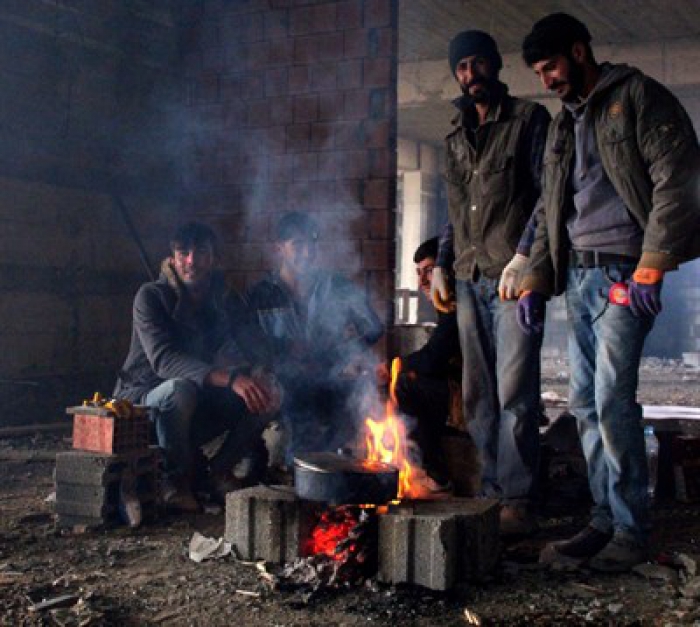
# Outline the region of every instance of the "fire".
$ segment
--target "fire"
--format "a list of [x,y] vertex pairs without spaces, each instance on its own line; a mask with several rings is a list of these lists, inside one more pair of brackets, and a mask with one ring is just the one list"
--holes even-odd
[[308,541],[307,550],[307,555],[316,555],[323,554],[338,561],[343,560],[348,552],[352,553],[355,549],[354,545],[350,544],[343,550],[339,550],[340,543],[347,538],[358,523],[358,517],[348,508],[339,507],[323,512],[318,523],[314,528]]
[[367,427],[366,444],[367,451],[366,460],[367,465],[378,462],[395,465],[399,470],[399,476],[398,499],[410,496],[414,496],[412,479],[414,474],[414,470],[408,459],[406,430],[404,424],[397,415],[398,402],[396,396],[396,386],[401,367],[401,361],[398,357],[392,361],[389,391],[389,397],[386,404],[384,421],[376,421],[368,417],[365,422]]

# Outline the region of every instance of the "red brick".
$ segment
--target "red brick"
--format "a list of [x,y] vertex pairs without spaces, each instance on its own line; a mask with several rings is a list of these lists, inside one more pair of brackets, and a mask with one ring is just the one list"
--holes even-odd
[[262,12],[252,14],[242,14],[226,15],[223,20],[221,26],[221,35],[223,40],[232,39],[234,38],[243,42],[255,42],[264,40],[264,25]]
[[291,124],[293,121],[293,98],[273,98],[270,102],[269,106],[270,110],[270,120],[273,125],[282,125]]
[[247,126],[255,128],[266,127],[270,125],[270,108],[267,100],[260,100],[258,101],[249,101],[247,107]]
[[342,271],[344,274],[349,275],[360,270],[360,257],[356,241],[338,240],[340,241],[322,241],[319,246],[318,255],[319,264],[337,271]]
[[313,27],[315,32],[334,31],[336,30],[336,3],[326,3],[314,7],[313,18]]
[[194,83],[194,102],[199,103],[213,103],[219,101],[219,77],[215,74],[204,75],[204,73],[201,78]]
[[369,52],[371,57],[396,57],[397,31],[393,28],[383,28],[379,29],[371,29],[369,39]]
[[339,179],[362,179],[367,176],[368,166],[367,152],[363,150],[349,150],[340,152],[334,153],[334,157],[337,162],[336,170]]
[[370,95],[368,90],[352,90],[344,93],[343,119],[348,120],[359,120],[367,118],[369,114]]
[[262,244],[250,244],[240,242],[236,248],[236,252],[235,256],[236,260],[236,264],[239,269],[250,270],[262,269],[265,267],[264,260],[264,249]]
[[310,149],[318,151],[332,150],[334,146],[335,136],[335,123],[321,122],[312,124],[311,129],[311,138]]
[[286,133],[286,148],[287,152],[303,152],[308,150],[310,141],[310,124],[296,124],[289,126],[285,129]]
[[387,117],[395,114],[395,99],[391,89],[386,89],[374,88],[370,90],[370,107],[369,117],[376,119]]
[[288,86],[288,90],[290,94],[304,93],[310,91],[311,80],[310,77],[310,71],[308,66],[294,66],[289,69]]
[[269,163],[269,180],[272,182],[291,182],[294,178],[294,155],[282,155],[271,157]]
[[366,208],[379,209],[385,209],[391,206],[392,199],[391,186],[394,184],[393,179],[378,179],[374,180],[369,180],[364,182],[363,204]]
[[388,241],[384,240],[372,241],[366,240],[362,242],[362,267],[366,270],[388,270],[392,267],[391,263],[391,256],[388,249],[390,245]]
[[258,70],[267,67],[269,64],[269,60],[270,42],[261,41],[259,42],[251,43],[247,44],[247,61],[246,66],[252,70]]
[[227,102],[238,99],[247,100],[259,99],[264,97],[265,91],[265,76],[260,73],[250,73],[238,72],[221,76],[221,97],[222,101]]
[[266,158],[257,158],[241,157],[240,158],[228,159],[224,171],[223,183],[243,183],[255,181],[267,181],[268,165]]
[[203,71],[208,72],[219,72],[225,69],[226,64],[225,53],[224,49],[219,46],[215,47],[206,47],[202,50],[201,57],[201,66]]
[[342,32],[336,32],[328,34],[320,35],[317,40],[317,54],[313,61],[317,61],[321,60],[326,61],[339,60],[344,57],[344,36]]
[[318,157],[316,153],[303,153],[295,156],[294,171],[294,181],[306,181],[315,180],[317,176],[318,166]]
[[293,36],[297,36],[307,34],[313,32],[314,12],[314,7],[303,7],[290,10],[290,16],[289,31]]
[[365,87],[388,87],[392,85],[393,77],[393,70],[394,60],[390,58],[379,58],[377,59],[365,59],[363,63],[363,82]]
[[358,59],[343,62],[339,64],[337,68],[338,86],[341,89],[356,89],[362,87],[362,61]]
[[346,58],[362,58],[367,57],[369,48],[368,43],[368,31],[363,29],[359,30],[348,30],[344,32],[344,54]]
[[266,132],[266,146],[269,154],[280,154],[285,152],[287,148],[287,135],[285,126],[275,126],[267,129]]
[[364,7],[364,23],[365,27],[390,26],[392,19],[392,6],[393,0],[365,0]]
[[337,86],[337,65],[334,63],[325,63],[311,66],[310,70],[311,76],[311,89],[314,91],[320,91],[335,90]]
[[291,38],[285,39],[275,39],[269,42],[268,55],[268,66],[289,66],[292,62],[294,57],[295,41]]
[[342,149],[348,149],[359,148],[364,145],[364,137],[361,124],[358,122],[337,122],[335,125],[335,147]]
[[365,121],[364,126],[365,147],[369,148],[386,148],[391,145],[392,137],[392,124],[390,120],[385,119],[377,121]]
[[369,174],[371,178],[388,178],[396,174],[396,160],[395,151],[388,149],[378,149],[376,150],[370,150],[369,167]]
[[278,96],[286,94],[288,89],[288,73],[286,68],[276,68],[265,71],[265,94],[268,98],[272,96]]
[[357,0],[351,0],[349,1],[340,2],[337,4],[336,25],[337,29],[342,30],[362,28],[362,3]]
[[368,235],[370,239],[391,240],[395,234],[395,221],[393,211],[387,210],[381,210],[377,211],[367,211]]
[[318,56],[318,38],[314,37],[299,37],[294,40],[294,63],[299,64],[306,64],[317,61]]
[[234,138],[237,142],[237,138],[233,134],[246,122],[247,106],[245,102],[241,100],[226,103],[222,114],[223,122],[222,130],[225,135]]
[[308,210],[309,206],[313,202],[312,187],[306,182],[296,182],[288,186],[286,196],[288,207],[289,209]]
[[264,26],[265,38],[269,40],[288,36],[289,16],[288,11],[284,10],[272,10],[274,11],[269,11],[264,14]]
[[297,123],[312,122],[317,120],[319,107],[318,102],[318,96],[314,95],[306,95],[304,96],[297,96],[294,100],[294,122]]
[[319,121],[332,121],[340,119],[343,115],[344,103],[344,97],[342,93],[338,92],[324,92],[319,95]]

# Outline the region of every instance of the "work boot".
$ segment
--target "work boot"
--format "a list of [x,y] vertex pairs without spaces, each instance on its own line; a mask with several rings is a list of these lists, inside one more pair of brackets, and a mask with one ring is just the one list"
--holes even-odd
[[174,479],[167,478],[163,480],[162,491],[163,504],[168,512],[175,513],[199,513],[201,509],[200,505],[190,488],[181,481]]
[[526,505],[502,505],[499,516],[500,522],[500,532],[502,536],[525,536],[530,535],[536,532],[538,528],[538,524],[535,516]]
[[603,532],[589,525],[570,539],[548,543],[540,553],[539,563],[556,567],[576,568],[602,551],[610,542],[613,536],[612,531]]
[[646,546],[627,534],[616,531],[609,543],[596,556],[591,559],[589,566],[594,570],[605,572],[616,573],[627,572],[633,567],[648,560],[648,550]]

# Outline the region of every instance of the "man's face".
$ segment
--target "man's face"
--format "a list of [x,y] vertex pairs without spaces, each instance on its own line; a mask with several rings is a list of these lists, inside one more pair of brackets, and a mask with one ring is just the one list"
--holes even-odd
[[302,235],[296,235],[290,239],[277,243],[277,249],[281,259],[281,265],[289,271],[297,275],[302,275],[309,270],[316,258],[317,245],[315,240]]
[[563,102],[575,102],[583,95],[584,81],[584,70],[582,64],[578,63],[571,55],[558,54],[552,57],[534,63],[532,67],[545,89],[555,93]]
[[211,277],[215,262],[215,257],[213,247],[211,241],[193,246],[173,249],[172,254],[174,267],[180,281],[188,287],[196,287],[207,284]]
[[435,264],[435,257],[427,257],[416,265],[416,272],[418,279],[418,284],[419,288],[428,299],[430,299],[430,290],[433,271]]
[[479,55],[473,55],[460,60],[455,69],[455,76],[464,94],[470,97],[477,103],[488,102],[493,85],[497,79],[497,75],[494,70],[492,60],[486,57]]

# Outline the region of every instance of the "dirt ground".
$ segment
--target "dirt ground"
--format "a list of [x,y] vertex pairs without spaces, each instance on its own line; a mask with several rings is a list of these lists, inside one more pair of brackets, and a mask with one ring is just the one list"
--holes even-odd
[[[306,627],[336,625],[467,625],[466,608],[483,624],[542,625],[663,625],[700,624],[700,578],[693,575],[700,566],[700,506],[666,502],[655,505],[654,562],[638,573],[604,576],[587,571],[553,572],[540,568],[536,562],[538,551],[548,539],[564,537],[586,522],[586,506],[580,502],[541,518],[541,530],[531,539],[505,545],[500,565],[489,581],[446,594],[410,587],[392,587],[370,580],[360,587],[331,590],[311,595],[305,590],[269,590],[260,579],[255,566],[238,562],[231,556],[198,564],[189,559],[187,548],[194,530],[218,539],[223,533],[223,513],[169,518],[133,531],[127,528],[85,532],[58,530],[47,497],[53,490],[51,461],[41,458],[70,445],[63,436],[38,436],[0,440],[0,625],[302,625]],[[645,361],[639,395],[642,403],[700,406],[700,373],[687,370],[679,362]],[[550,362],[545,367],[543,389],[565,396],[566,364]],[[67,607],[32,611],[32,603],[65,595]],[[39,453],[34,460],[16,459],[30,450]]]

